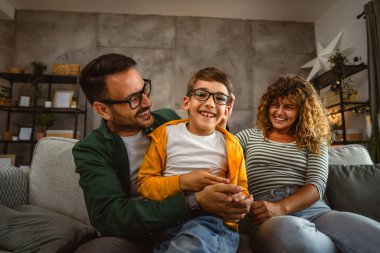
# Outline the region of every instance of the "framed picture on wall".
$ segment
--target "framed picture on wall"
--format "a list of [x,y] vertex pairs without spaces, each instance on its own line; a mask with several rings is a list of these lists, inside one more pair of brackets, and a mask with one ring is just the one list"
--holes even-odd
[[29,96],[20,96],[19,105],[19,106],[24,107],[29,107],[30,105],[31,97]]
[[13,165],[13,166],[15,165],[15,161],[16,157],[15,154],[0,154],[0,165],[3,165],[8,166]]
[[20,126],[19,130],[18,139],[19,140],[31,140],[32,134],[32,127],[28,126]]
[[58,108],[70,108],[71,103],[74,92],[72,91],[56,91],[54,97],[53,103],[53,107]]

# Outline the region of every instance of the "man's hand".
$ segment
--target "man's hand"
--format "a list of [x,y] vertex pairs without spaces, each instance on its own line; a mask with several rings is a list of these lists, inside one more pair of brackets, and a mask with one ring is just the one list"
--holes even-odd
[[235,95],[233,94],[231,94],[230,101],[228,102],[226,110],[227,110],[227,114],[223,116],[221,121],[220,121],[218,125],[224,128],[228,127],[227,126],[227,122],[232,113],[235,99]]
[[213,214],[220,217],[224,220],[229,221],[237,221],[243,218],[249,211],[253,200],[252,196],[247,197],[243,200],[237,201],[239,202],[234,201],[234,196],[237,197],[241,193],[243,189],[242,187],[230,184],[216,184],[207,186],[201,191],[195,193],[196,200],[203,211],[209,213]]
[[194,191],[194,192],[202,190],[205,186],[221,183],[227,184],[229,181],[228,179],[216,176],[212,174],[211,173],[211,169],[209,170],[201,170],[193,171],[191,172],[180,176],[179,180],[180,184],[180,187],[182,191]]
[[251,207],[251,212],[253,215],[253,224],[260,224],[272,217],[283,215],[287,214],[286,213],[283,206],[282,207],[281,202],[276,202],[258,201],[254,201]]

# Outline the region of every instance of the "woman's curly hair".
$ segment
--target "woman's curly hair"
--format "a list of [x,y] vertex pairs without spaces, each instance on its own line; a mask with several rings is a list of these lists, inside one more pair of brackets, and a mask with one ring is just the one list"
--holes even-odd
[[324,107],[317,93],[311,83],[310,83],[298,76],[288,76],[279,78],[277,81],[269,86],[266,93],[262,96],[258,110],[257,121],[256,123],[258,128],[262,130],[264,137],[267,138],[272,129],[272,126],[269,117],[269,109],[271,104],[275,101],[286,98],[297,106],[298,110],[298,116],[291,129],[291,133],[295,135],[297,145],[298,149],[304,147],[309,151],[316,154],[320,154],[320,148],[322,144],[331,144],[331,134],[329,121]]

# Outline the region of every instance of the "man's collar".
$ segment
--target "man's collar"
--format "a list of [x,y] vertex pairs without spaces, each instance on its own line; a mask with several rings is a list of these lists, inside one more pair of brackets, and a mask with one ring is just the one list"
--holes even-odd
[[104,137],[104,138],[109,139],[113,139],[112,132],[108,126],[107,123],[107,121],[103,119],[101,119],[100,130]]

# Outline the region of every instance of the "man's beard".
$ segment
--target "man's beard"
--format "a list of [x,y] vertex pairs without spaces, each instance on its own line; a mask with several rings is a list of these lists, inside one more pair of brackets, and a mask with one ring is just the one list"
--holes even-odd
[[123,131],[130,132],[139,131],[143,130],[147,128],[152,124],[153,124],[153,115],[149,116],[152,118],[148,121],[146,121],[142,119],[139,120],[139,116],[138,118],[137,115],[147,110],[149,108],[142,108],[136,112],[133,118],[134,119],[133,121],[125,118],[121,115],[115,110],[111,109],[113,115],[113,119],[108,123],[111,123],[115,131]]

